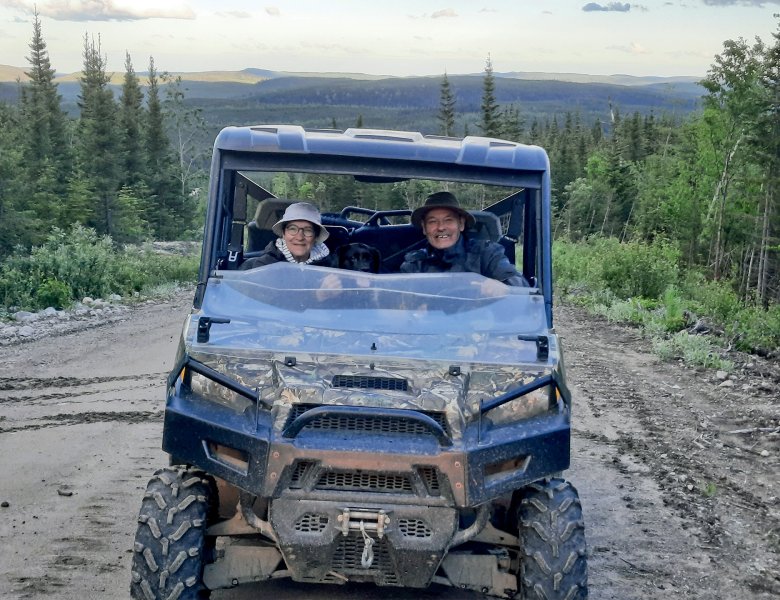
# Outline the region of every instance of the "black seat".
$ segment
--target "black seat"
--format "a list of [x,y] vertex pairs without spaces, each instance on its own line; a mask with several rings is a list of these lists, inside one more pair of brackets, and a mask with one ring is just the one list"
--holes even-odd
[[468,211],[475,219],[475,224],[468,232],[471,238],[486,239],[496,242],[500,241],[502,234],[500,218],[494,213],[487,211],[475,211]]
[[276,239],[276,236],[271,229],[274,224],[282,218],[287,207],[297,200],[282,199],[280,198],[267,198],[258,204],[256,211],[254,220],[247,224],[247,246],[246,253],[262,251],[266,247],[268,243]]

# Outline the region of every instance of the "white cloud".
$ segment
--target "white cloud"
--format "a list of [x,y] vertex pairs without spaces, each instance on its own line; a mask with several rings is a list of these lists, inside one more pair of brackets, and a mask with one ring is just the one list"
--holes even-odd
[[650,52],[640,44],[637,42],[631,42],[628,46],[624,45],[614,45],[606,47],[611,50],[615,50],[629,54],[636,55],[640,55],[649,54]]
[[436,11],[430,15],[432,19],[443,18],[449,18],[458,17],[458,15],[454,9],[448,8],[442,10]]
[[267,6],[269,7],[265,7],[265,11],[268,15],[273,17],[277,17],[281,15],[281,12],[279,8],[274,6]]
[[52,0],[40,2],[36,0],[4,0],[0,5],[20,9],[31,14],[36,8],[40,16],[62,21],[131,21],[155,18],[178,19],[195,19],[195,12],[183,2],[166,2],[162,7],[160,2],[142,2],[138,0]]

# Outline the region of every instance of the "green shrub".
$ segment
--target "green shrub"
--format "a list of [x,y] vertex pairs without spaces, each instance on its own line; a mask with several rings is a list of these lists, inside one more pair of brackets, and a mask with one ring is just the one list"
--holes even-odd
[[117,258],[110,236],[100,236],[93,230],[76,224],[67,232],[58,228],[54,228],[44,243],[40,246],[33,249],[30,258],[32,270],[38,272],[42,278],[50,278],[65,282],[69,285],[75,298],[80,299],[85,296],[104,297],[113,291],[112,280],[116,268]]
[[653,343],[654,351],[660,357],[665,360],[681,359],[690,364],[729,372],[733,370],[733,363],[720,357],[710,341],[704,336],[689,335],[685,330],[668,337],[662,338],[654,338]]
[[727,329],[730,336],[736,340],[736,346],[741,350],[764,355],[780,348],[780,304],[774,304],[766,310],[760,307],[747,307],[739,311],[736,318]]
[[685,297],[691,300],[691,307],[697,314],[710,317],[721,324],[725,324],[733,320],[742,308],[742,304],[730,281],[716,281],[708,280],[703,273],[696,271],[688,271],[681,285],[681,290]]
[[677,288],[673,286],[669,286],[663,294],[661,305],[659,308],[660,314],[660,320],[665,331],[670,332],[677,332],[685,328],[686,324],[684,301]]
[[174,282],[195,283],[199,261],[198,256],[164,255],[156,254],[149,249],[131,248],[124,250],[117,250],[108,236],[99,236],[94,230],[77,225],[67,232],[55,227],[41,246],[34,248],[29,254],[20,248],[0,265],[0,306],[34,310],[48,306],[63,307],[86,296],[105,297],[112,293],[127,295]]
[[621,243],[614,239],[608,240],[604,239],[597,242],[597,255],[600,265],[600,277],[606,287],[614,292],[619,298],[626,299],[634,297],[659,298],[669,286],[677,283],[679,253],[672,245],[662,242],[647,244],[637,242]]
[[596,305],[600,308],[596,310],[612,322],[628,323],[641,326],[647,321],[649,313],[645,307],[641,303],[636,300],[631,299],[629,300],[617,300],[613,302],[608,306],[604,304]]
[[618,239],[594,237],[583,243],[556,241],[553,247],[553,255],[556,285],[559,292],[568,293],[575,289],[582,291],[609,290],[617,299],[641,298],[658,299],[669,286],[677,283],[679,253],[674,246],[662,241],[647,244],[639,242],[621,243]]
[[72,304],[72,292],[69,286],[65,283],[56,279],[46,279],[38,288],[35,293],[35,299],[37,308],[42,308],[52,307],[60,310],[66,308]]

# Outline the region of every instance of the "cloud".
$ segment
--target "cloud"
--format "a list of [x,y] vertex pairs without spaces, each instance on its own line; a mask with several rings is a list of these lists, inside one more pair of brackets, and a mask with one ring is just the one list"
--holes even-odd
[[277,17],[281,16],[281,12],[279,8],[274,6],[267,6],[269,7],[265,7],[265,11],[268,15],[273,17]]
[[614,45],[606,47],[610,50],[614,50],[634,55],[640,55],[649,54],[650,52],[637,42],[631,42],[628,46]]
[[735,5],[746,6],[752,6],[762,8],[766,4],[776,4],[780,5],[780,0],[702,0],[703,3],[708,6],[731,6]]
[[3,0],[2,5],[7,7],[20,9],[32,14],[36,6],[40,16],[63,21],[131,21],[155,18],[180,19],[195,19],[195,14],[190,7],[179,2],[170,3],[166,6],[155,5],[139,6],[140,2],[129,0],[124,1],[118,0],[53,0],[41,2],[26,0]]
[[631,8],[631,4],[629,3],[614,2],[604,5],[593,2],[591,2],[583,6],[582,10],[586,12],[596,12],[600,11],[609,12],[629,12]]
[[458,17],[458,15],[454,9],[448,8],[442,10],[436,11],[430,15],[432,19],[443,18],[449,18]]

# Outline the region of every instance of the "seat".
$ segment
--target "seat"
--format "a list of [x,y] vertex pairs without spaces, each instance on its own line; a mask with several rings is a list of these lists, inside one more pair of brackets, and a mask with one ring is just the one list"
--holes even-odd
[[271,229],[274,224],[282,218],[287,207],[297,201],[288,199],[274,198],[267,198],[259,203],[257,207],[254,220],[247,224],[247,253],[262,251],[268,243],[276,239],[276,236]]
[[475,225],[469,229],[469,234],[472,238],[483,239],[487,239],[494,242],[499,242],[502,236],[501,223],[499,217],[494,213],[487,211],[475,211],[468,211],[475,219]]

